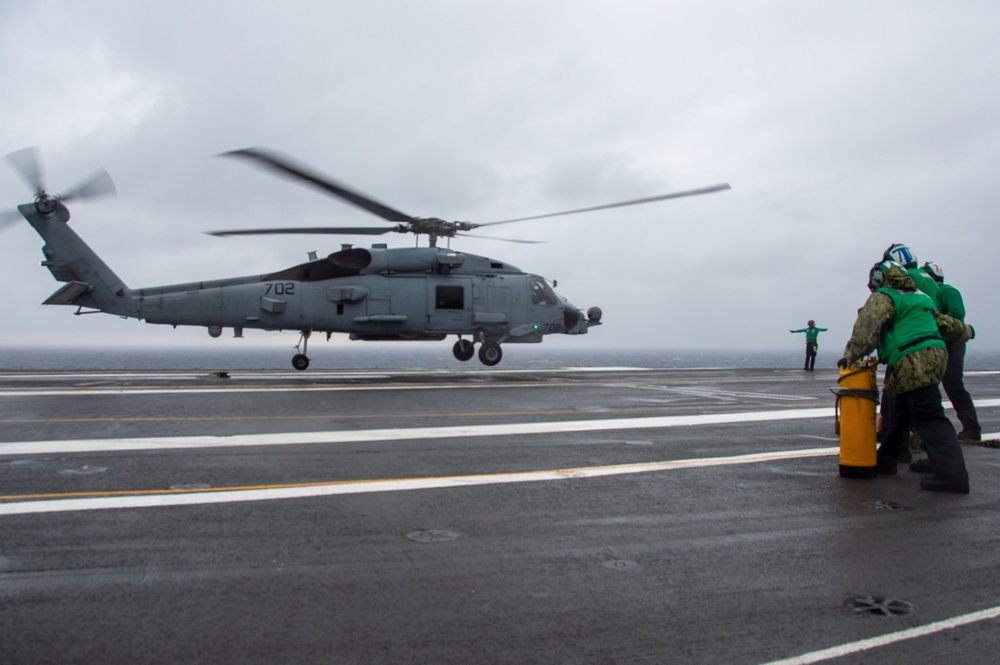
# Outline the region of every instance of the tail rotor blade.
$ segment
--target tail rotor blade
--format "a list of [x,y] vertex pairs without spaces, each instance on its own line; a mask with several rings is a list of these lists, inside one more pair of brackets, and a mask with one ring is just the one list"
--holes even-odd
[[117,191],[113,181],[107,171],[102,168],[90,178],[59,197],[62,201],[89,199],[105,196],[112,196],[116,195]]
[[45,190],[40,164],[38,156],[38,151],[36,147],[27,147],[11,153],[5,157],[28,184],[34,192],[39,193]]
[[6,210],[4,211],[0,211],[0,232],[4,231],[9,226],[18,220],[22,218],[20,212],[16,210]]

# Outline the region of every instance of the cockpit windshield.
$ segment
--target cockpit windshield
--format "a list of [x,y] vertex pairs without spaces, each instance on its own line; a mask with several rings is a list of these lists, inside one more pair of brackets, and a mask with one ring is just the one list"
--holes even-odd
[[536,305],[557,305],[559,300],[558,296],[545,281],[540,278],[534,278],[531,282],[532,303]]

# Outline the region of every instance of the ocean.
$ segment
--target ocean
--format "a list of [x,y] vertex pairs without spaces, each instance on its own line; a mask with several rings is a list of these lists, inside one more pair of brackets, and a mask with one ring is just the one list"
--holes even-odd
[[[139,370],[231,370],[264,369],[291,370],[290,360],[295,351],[293,346],[230,346],[217,348],[81,347],[52,348],[37,346],[0,347],[0,370],[66,370],[89,369]],[[804,353],[798,346],[785,350],[699,350],[559,348],[554,346],[509,344],[503,347],[504,356],[497,369],[552,367],[746,368],[751,369],[802,369]],[[309,347],[310,369],[324,370],[369,368],[376,369],[472,367],[486,369],[476,358],[464,363],[455,359],[451,351],[452,343],[367,343],[327,344],[315,340]],[[966,360],[966,370],[1000,370],[1000,352],[977,352],[972,341]],[[840,353],[821,349],[816,362],[817,369],[834,369]]]

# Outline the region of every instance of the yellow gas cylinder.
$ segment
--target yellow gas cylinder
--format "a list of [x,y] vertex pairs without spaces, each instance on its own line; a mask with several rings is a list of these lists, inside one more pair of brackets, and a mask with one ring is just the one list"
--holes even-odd
[[840,476],[847,478],[872,478],[877,475],[876,442],[876,409],[879,399],[876,377],[877,360],[869,359],[840,370],[839,388],[832,391],[836,396],[836,423],[835,428],[840,440]]

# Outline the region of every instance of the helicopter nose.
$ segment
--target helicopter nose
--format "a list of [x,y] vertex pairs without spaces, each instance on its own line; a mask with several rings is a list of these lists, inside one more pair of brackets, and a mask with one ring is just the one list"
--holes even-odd
[[578,309],[567,303],[567,305],[564,310],[564,321],[566,330],[566,334],[586,334],[589,327],[601,325],[601,320],[603,313],[600,307],[591,307],[586,311],[586,319],[582,310]]
[[568,306],[564,308],[564,324],[567,331],[571,334],[578,331],[575,330],[580,324],[582,317],[582,312],[569,304]]

